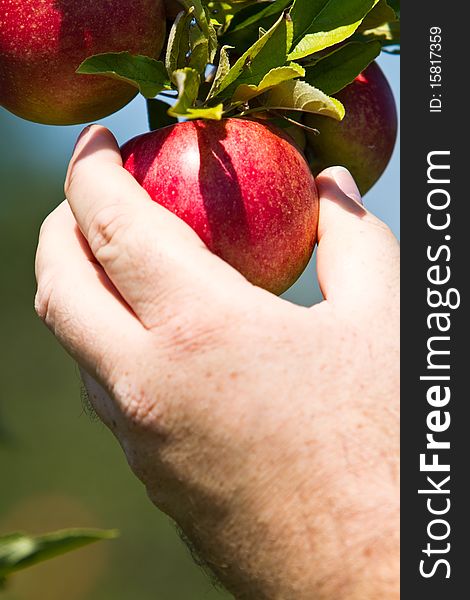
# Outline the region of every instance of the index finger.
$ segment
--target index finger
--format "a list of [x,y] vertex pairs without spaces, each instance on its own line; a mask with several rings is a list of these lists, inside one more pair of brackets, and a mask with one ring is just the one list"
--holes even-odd
[[86,130],[79,140],[71,162],[65,185],[66,196],[80,228],[88,242],[92,252],[122,296],[147,328],[151,328],[163,319],[166,307],[174,313],[180,311],[182,300],[194,302],[194,298],[206,296],[211,281],[216,281],[223,290],[244,280],[236,271],[210,252],[194,231],[184,222],[162,206],[152,201],[145,191],[122,165],[120,150],[112,134],[103,127],[93,126]]

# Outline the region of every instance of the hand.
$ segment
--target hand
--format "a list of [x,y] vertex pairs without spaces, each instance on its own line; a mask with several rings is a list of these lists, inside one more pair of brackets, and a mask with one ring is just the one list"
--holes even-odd
[[65,185],[67,200],[46,219],[41,231],[37,259],[37,312],[82,368],[95,410],[119,440],[134,472],[144,483],[153,502],[177,521],[199,554],[237,599],[386,600],[398,598],[398,490],[399,432],[398,413],[399,258],[397,242],[386,226],[363,208],[355,183],[344,168],[332,168],[317,179],[321,199],[317,272],[325,301],[308,309],[293,305],[249,284],[240,274],[207,250],[195,233],[174,215],[150,200],[146,193],[123,168],[117,143],[107,130],[94,126],[81,135],[71,162]]

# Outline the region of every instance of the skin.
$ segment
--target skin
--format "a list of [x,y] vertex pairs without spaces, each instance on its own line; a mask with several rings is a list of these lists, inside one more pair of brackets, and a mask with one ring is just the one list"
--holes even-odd
[[346,115],[342,122],[318,115],[308,115],[304,121],[307,125],[318,130],[321,134],[317,135],[311,133],[307,134],[312,170],[315,175],[328,167],[340,164],[348,168],[353,175],[363,196],[376,183],[388,165],[394,149],[397,133],[397,112],[392,90],[384,74],[376,63],[372,63],[354,82],[335,95],[346,107]]
[[238,270],[252,283],[279,294],[289,288],[303,272],[313,252],[318,219],[318,195],[314,180],[304,156],[279,129],[253,121],[238,119],[224,119],[220,121],[195,121],[182,123],[139,136],[125,144],[121,151],[125,167],[147,191],[151,198],[173,212],[191,226],[211,251],[215,253]]
[[185,222],[154,202],[122,166],[118,146],[109,132],[96,126],[84,132],[75,150],[65,184],[67,199],[46,220],[41,230],[36,265],[38,285],[35,310],[81,367],[95,410],[118,439],[135,474],[142,480],[152,501],[176,521],[215,574],[239,600],[399,600],[398,567],[399,359],[399,255],[397,242],[389,229],[362,206],[358,190],[348,172],[341,168],[330,169],[316,178],[320,195],[318,274],[325,301],[308,309],[294,305],[248,283],[241,274],[210,252]]
[[136,88],[126,83],[101,76],[75,74],[76,70],[84,59],[94,54],[125,51],[158,58],[163,46],[166,25],[163,0],[116,0],[111,3],[107,0],[6,0],[0,0],[0,105],[22,118],[44,124],[61,125],[83,123],[105,117],[126,105],[137,93]]

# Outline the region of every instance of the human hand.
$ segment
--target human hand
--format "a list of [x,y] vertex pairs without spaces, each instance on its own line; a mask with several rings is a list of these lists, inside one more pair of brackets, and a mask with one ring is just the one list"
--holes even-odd
[[109,131],[93,126],[81,136],[70,165],[65,187],[67,199],[46,220],[41,230],[36,267],[38,283],[36,311],[81,366],[94,408],[119,441],[135,474],[141,479],[154,503],[176,520],[201,557],[237,598],[264,599],[369,600],[398,598],[398,399],[399,263],[397,242],[387,227],[363,208],[354,182],[343,168],[328,169],[317,179],[320,195],[318,274],[325,301],[309,309],[296,306],[249,284],[241,275],[209,251],[185,223],[154,202],[122,167],[119,149]]

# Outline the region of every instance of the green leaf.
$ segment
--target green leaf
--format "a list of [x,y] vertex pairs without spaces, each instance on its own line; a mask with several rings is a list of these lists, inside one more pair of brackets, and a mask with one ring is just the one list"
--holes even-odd
[[147,99],[147,110],[150,130],[153,131],[171,125],[178,123],[178,120],[168,114],[169,106],[168,104],[158,99]]
[[117,537],[118,532],[113,530],[75,529],[70,529],[33,537],[23,533],[14,533],[0,537],[0,580],[4,580],[10,574],[43,561],[98,541]]
[[215,57],[218,47],[218,42],[217,33],[213,25],[210,20],[210,17],[206,8],[200,0],[179,0],[181,4],[185,7],[187,11],[192,11],[193,16],[202,33],[208,41],[208,62],[212,63]]
[[295,0],[291,11],[291,15],[294,22],[294,46],[288,58],[295,60],[307,56],[343,41],[352,35],[357,29],[368,12],[376,5],[379,0]]
[[191,12],[180,12],[176,18],[170,31],[166,52],[165,65],[172,82],[175,83],[173,74],[176,71],[187,66],[187,56],[190,47],[189,38],[189,24],[193,17]]
[[207,119],[220,120],[223,115],[223,104],[212,107],[200,107],[196,105],[201,79],[199,74],[196,70],[189,68],[179,69],[174,74],[179,95],[176,104],[168,110],[168,115],[175,117],[182,117],[188,119],[192,119],[203,118]]
[[223,92],[227,97],[231,97],[239,85],[258,85],[271,69],[285,65],[288,52],[292,42],[293,27],[292,22],[288,14],[284,13],[275,24],[250,47],[237,61],[226,75],[219,82],[217,96]]
[[228,2],[220,1],[211,1],[207,2],[204,0],[209,12],[211,22],[218,30],[219,35],[226,31],[234,17],[239,12],[243,10],[248,6],[258,5],[258,0],[252,0],[248,1],[240,0],[233,0]]
[[263,106],[267,109],[276,110],[293,110],[318,114],[340,120],[344,119],[345,110],[341,102],[334,98],[328,96],[320,90],[303,81],[287,81],[277,86],[270,90],[262,101]]
[[77,69],[77,73],[91,75],[102,75],[128,83],[136,87],[144,97],[151,98],[155,96],[161,91],[170,86],[168,78],[168,74],[163,63],[147,56],[137,55],[133,55],[128,52],[121,52],[117,53],[107,53],[94,55],[86,59]]
[[374,29],[368,30],[354,36],[356,38],[364,41],[375,40],[379,41],[383,47],[392,46],[400,46],[400,21],[394,21],[396,22],[386,23]]
[[264,77],[258,85],[252,85],[242,84],[238,86],[232,99],[235,102],[246,102],[259,95],[267,91],[277,85],[286,81],[305,76],[305,69],[296,63],[291,63],[290,65],[282,67],[278,67],[270,70]]
[[223,116],[224,109],[223,104],[219,104],[213,107],[189,108],[186,115],[184,115],[186,119],[198,119],[221,120]]
[[357,30],[359,33],[365,31],[377,28],[387,23],[393,22],[397,20],[395,12],[388,4],[386,0],[380,0],[375,6],[366,16]]
[[368,43],[354,42],[348,43],[317,61],[311,66],[306,67],[305,81],[311,85],[322,90],[328,95],[332,95],[338,92],[352,82],[381,52],[381,44],[377,41],[373,41]]
[[249,27],[255,26],[255,30],[257,31],[261,22],[267,18],[273,16],[277,19],[282,12],[292,3],[292,0],[275,0],[272,2],[260,2],[248,5],[247,7],[238,12],[236,16],[232,20],[229,27],[228,32],[234,33],[238,31],[245,30]]
[[400,18],[400,0],[388,0],[388,3],[395,12],[398,18]]
[[286,8],[292,4],[292,0],[276,0],[272,1],[251,3],[236,14],[222,38],[222,43],[234,46],[240,55],[257,41],[260,29],[269,30],[279,18]]
[[201,81],[199,73],[195,70],[187,67],[186,68],[178,70],[174,72],[174,80],[178,90],[178,101],[168,111],[168,115],[175,117],[187,116],[188,109],[193,107],[197,99]]
[[180,0],[187,10],[178,15],[171,29],[168,41],[166,55],[166,67],[172,81],[176,84],[173,75],[175,71],[188,67],[193,69],[202,75],[205,71],[207,65],[213,61],[218,47],[217,35],[213,25],[209,21],[206,9],[200,0]]
[[230,46],[223,46],[220,51],[219,61],[216,73],[207,99],[209,100],[217,95],[220,90],[220,85],[228,74],[231,68],[230,63],[229,51],[234,48]]
[[209,43],[210,41],[199,26],[197,22],[190,22],[189,27],[189,59],[188,66],[195,69],[198,73],[203,74],[209,62]]

